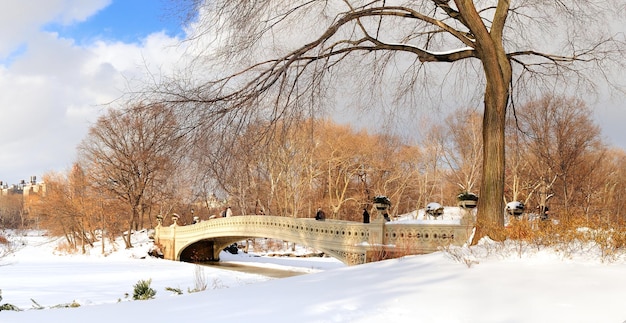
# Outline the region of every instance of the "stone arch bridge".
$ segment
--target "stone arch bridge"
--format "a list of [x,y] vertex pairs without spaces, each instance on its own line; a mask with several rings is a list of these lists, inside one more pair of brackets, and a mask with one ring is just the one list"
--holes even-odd
[[166,259],[195,262],[200,261],[218,261],[220,251],[233,243],[250,238],[272,238],[297,243],[323,252],[338,259],[348,265],[352,265],[412,254],[422,254],[436,251],[439,247],[449,245],[461,245],[468,241],[473,225],[464,220],[457,224],[421,224],[398,222],[384,222],[380,220],[366,224],[357,222],[333,220],[320,221],[310,218],[298,218],[261,215],[262,216],[237,216],[213,219],[190,225],[180,226],[175,223],[170,226],[162,226],[160,222],[155,229],[154,239]]

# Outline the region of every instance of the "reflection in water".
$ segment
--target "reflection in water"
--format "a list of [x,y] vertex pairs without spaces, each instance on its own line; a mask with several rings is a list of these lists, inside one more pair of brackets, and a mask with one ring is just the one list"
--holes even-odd
[[200,265],[210,266],[217,267],[221,269],[230,270],[247,273],[260,275],[275,278],[284,278],[306,274],[306,272],[293,271],[273,268],[269,268],[256,266],[247,265],[235,263],[223,262],[208,262],[204,263],[200,263]]

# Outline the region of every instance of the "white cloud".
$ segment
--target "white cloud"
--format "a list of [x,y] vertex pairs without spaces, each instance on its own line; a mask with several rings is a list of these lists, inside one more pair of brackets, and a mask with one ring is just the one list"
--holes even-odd
[[74,22],[84,20],[109,4],[112,0],[30,0],[28,1],[5,1],[0,12],[0,59],[4,59],[25,43],[29,43],[32,37],[36,37],[41,27],[52,22],[63,24],[65,25]]

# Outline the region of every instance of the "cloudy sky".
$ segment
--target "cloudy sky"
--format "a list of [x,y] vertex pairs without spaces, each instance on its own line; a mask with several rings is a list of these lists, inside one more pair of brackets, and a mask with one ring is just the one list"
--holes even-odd
[[184,34],[169,2],[162,0],[39,0],[20,1],[13,0],[4,2],[0,17],[0,180],[12,184],[35,175],[39,180],[46,171],[65,171],[76,158],[75,147],[85,135],[89,126],[105,108],[106,104],[119,97],[129,85],[145,76],[148,70],[166,69],[176,62],[178,46]]
[[[6,0],[0,14],[0,180],[12,184],[35,175],[39,179],[47,171],[66,171],[76,158],[76,146],[86,135],[88,127],[107,106],[136,82],[140,82],[148,74],[171,69],[178,62],[182,49],[181,41],[185,34],[169,0]],[[626,149],[626,137],[623,124],[626,120],[626,105],[622,97],[616,101],[603,101],[596,106],[597,118],[608,143]]]

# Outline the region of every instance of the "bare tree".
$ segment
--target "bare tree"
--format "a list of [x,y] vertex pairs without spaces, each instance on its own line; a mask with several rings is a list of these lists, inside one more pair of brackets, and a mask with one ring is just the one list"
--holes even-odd
[[531,163],[536,183],[552,183],[548,186],[555,188],[556,195],[565,209],[569,207],[575,194],[580,194],[584,191],[582,185],[589,178],[601,159],[604,148],[600,138],[600,129],[593,122],[591,118],[591,110],[580,100],[557,97],[548,97],[540,100],[531,102],[519,109],[518,116],[520,129],[525,133],[524,143],[529,154],[527,158]]
[[622,150],[610,150],[607,154],[606,160],[608,165],[605,166],[607,170],[603,174],[603,187],[599,196],[599,207],[604,211],[603,214],[608,218],[607,222],[612,222],[620,224],[624,223],[624,213],[626,209],[626,201],[623,197],[623,193],[626,192],[626,153]]
[[133,247],[130,240],[132,230],[137,230],[144,213],[151,190],[167,189],[167,179],[175,173],[175,166],[180,157],[181,137],[176,117],[163,105],[135,105],[126,110],[111,110],[105,115],[99,118],[79,147],[80,158],[94,185],[125,202],[128,208],[127,235],[123,237],[127,248]]
[[[440,92],[444,87],[427,77],[429,64],[438,63],[434,69],[442,83],[447,82],[451,72],[467,66],[456,79],[473,87],[478,83],[483,95],[483,162],[476,239],[490,233],[496,234],[503,223],[503,203],[505,152],[504,136],[506,111],[514,90],[542,88],[552,92],[556,83],[564,89],[582,85],[587,71],[607,72],[606,63],[623,64],[623,40],[617,41],[608,30],[607,18],[622,11],[622,2],[575,0],[571,1],[533,0],[514,2],[507,0],[439,0],[398,2],[385,0],[365,1],[264,0],[251,2],[247,1],[220,0],[216,1],[193,1],[193,10],[198,10],[196,34],[191,36],[201,53],[191,66],[196,75],[209,76],[202,79],[187,77],[162,84],[156,91],[164,96],[163,100],[197,109],[206,124],[224,118],[232,122],[244,122],[260,117],[270,120],[288,117],[293,113],[314,115],[329,96],[324,95],[341,73],[369,73],[380,87],[385,87],[380,81],[391,76],[399,83],[396,88],[416,96],[424,93],[424,87]],[[215,62],[216,69],[202,69],[207,73],[196,73],[206,62]],[[348,62],[359,63],[344,70]],[[449,64],[449,71],[440,63]]]
[[314,186],[311,182],[318,174],[320,170],[315,168],[316,160],[315,144],[314,139],[310,136],[312,127],[314,127],[314,120],[301,121],[300,127],[289,129],[279,137],[274,136],[272,141],[267,145],[262,147],[259,162],[265,170],[261,172],[267,181],[267,205],[274,209],[274,213],[294,217],[304,214],[311,216],[313,209],[310,202],[315,198],[312,193]]
[[451,170],[455,182],[463,192],[472,192],[480,176],[480,167],[482,163],[482,142],[481,115],[472,109],[466,108],[454,111],[446,118],[445,123],[447,132],[441,143],[442,145],[443,158]]
[[435,202],[443,203],[444,198],[443,193],[443,184],[447,169],[444,162],[442,141],[445,136],[446,129],[439,123],[428,120],[421,128],[423,132],[419,145],[421,148],[420,160],[418,168],[420,173],[420,198],[417,204],[417,209],[425,207],[426,203]]

